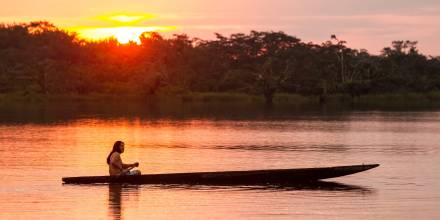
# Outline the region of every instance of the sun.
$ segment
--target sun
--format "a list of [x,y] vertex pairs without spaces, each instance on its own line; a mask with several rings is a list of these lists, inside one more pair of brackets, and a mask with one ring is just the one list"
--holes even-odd
[[130,42],[130,41],[138,43],[140,43],[140,39],[139,38],[140,34],[138,33],[134,33],[134,31],[120,30],[119,30],[115,32],[114,36],[118,41],[120,43],[125,44]]
[[100,21],[104,21],[103,27],[80,27],[70,28],[69,30],[77,33],[81,37],[90,40],[100,40],[113,37],[116,38],[119,43],[124,44],[131,42],[135,43],[140,44],[139,36],[145,32],[165,32],[177,29],[175,26],[146,26],[142,25],[142,21],[156,17],[150,14],[111,14],[113,15],[100,16],[96,18]]
[[127,26],[121,27],[107,27],[103,28],[99,27],[83,28],[78,28],[72,31],[77,32],[80,37],[91,40],[100,40],[113,37],[117,39],[118,42],[122,44],[126,44],[130,42],[134,42],[135,43],[140,44],[140,35],[145,32],[165,32],[170,31],[176,28],[172,26],[149,26],[145,27]]

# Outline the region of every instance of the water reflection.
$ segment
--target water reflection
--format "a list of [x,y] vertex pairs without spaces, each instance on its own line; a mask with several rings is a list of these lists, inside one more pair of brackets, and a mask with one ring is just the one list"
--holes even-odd
[[368,188],[363,186],[344,184],[336,182],[324,181],[318,181],[314,182],[301,183],[279,184],[273,184],[237,185],[220,185],[216,184],[210,185],[191,185],[179,184],[157,185],[150,185],[149,188],[167,189],[180,190],[178,189],[187,190],[196,190],[201,191],[205,190],[209,191],[216,190],[239,190],[274,191],[298,191],[302,190],[315,191],[330,191],[349,192],[365,194],[369,194],[374,193],[374,189]]
[[[439,215],[438,202],[440,198],[439,172],[435,172],[440,156],[440,112],[341,112],[297,111],[293,108],[275,109],[265,113],[261,108],[221,106],[215,110],[214,105],[202,106],[185,106],[167,109],[161,106],[149,109],[135,106],[83,105],[61,106],[30,106],[0,108],[0,166],[0,197],[4,203],[0,203],[0,217],[19,216],[24,219],[30,219],[36,215],[43,219],[79,219],[83,218],[104,219],[143,219],[146,215],[152,219],[293,219],[315,219],[325,217],[343,219],[434,219]],[[380,162],[385,168],[337,179],[343,182],[371,186],[375,188],[325,182],[313,185],[225,186],[144,186],[118,185],[59,187],[61,176],[97,176],[107,174],[108,168],[105,159],[115,139],[125,140],[130,150],[123,154],[125,161],[140,161],[144,173],[163,173],[290,168],[331,166]]]
[[247,190],[256,190],[279,191],[289,191],[306,190],[310,191],[314,190],[319,191],[326,191],[343,192],[347,192],[363,194],[369,194],[374,193],[373,189],[361,186],[355,185],[344,184],[336,182],[320,181],[315,181],[317,182],[290,184],[277,185],[257,186],[247,186]]
[[250,191],[254,193],[269,193],[276,192],[299,191],[328,191],[334,193],[341,193],[346,196],[350,195],[357,196],[365,196],[374,193],[374,189],[356,185],[350,185],[336,182],[319,181],[315,182],[275,185],[213,185],[145,185],[113,184],[108,185],[109,190],[108,197],[108,214],[109,218],[117,220],[124,220],[124,210],[127,208],[126,205],[135,206],[137,205],[141,189],[152,190],[171,190],[178,194],[180,190],[187,192],[194,191],[199,191],[216,192],[227,191],[232,193],[237,192]]
[[0,103],[0,123],[11,124],[31,123],[44,124],[61,123],[75,121],[79,119],[96,118],[107,120],[111,120],[123,118],[140,118],[144,120],[153,121],[157,119],[168,120],[212,119],[217,120],[269,120],[291,118],[304,118],[304,115],[313,117],[320,116],[331,120],[343,118],[348,118],[349,114],[341,113],[339,109],[323,112],[320,106],[300,106],[292,104],[280,105],[267,109],[264,104],[236,103],[164,103],[160,104],[148,103],[140,103],[124,102],[124,108],[120,108],[121,103],[117,102],[56,102],[52,103],[34,103],[30,105],[27,103],[10,103],[6,105]]
[[[116,220],[123,220],[124,218],[124,211],[123,200],[124,200],[128,199],[125,197],[134,197],[136,201],[137,200],[139,196],[139,186],[137,185],[112,184],[109,184],[108,202],[109,212],[109,217]],[[131,204],[133,204],[132,201]]]
[[[328,144],[324,145],[312,145],[308,146],[300,145],[234,145],[226,146],[222,145],[206,146],[196,146],[199,148],[213,148],[217,149],[236,150],[259,151],[289,151],[306,152],[310,151],[325,152],[339,152],[348,151],[350,147],[340,144],[339,145],[333,144]],[[170,146],[168,147],[183,148],[188,148],[191,146]]]

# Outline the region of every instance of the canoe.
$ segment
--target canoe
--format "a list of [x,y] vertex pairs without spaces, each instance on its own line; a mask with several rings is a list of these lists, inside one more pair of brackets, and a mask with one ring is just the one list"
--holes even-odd
[[319,181],[319,180],[338,177],[352,174],[368,170],[379,166],[379,164],[368,164],[366,165],[359,165],[313,168],[280,169],[262,170],[238,171],[206,172],[182,173],[154,174],[150,174],[134,176],[92,176],[70,177],[63,177],[62,181],[67,184],[85,184],[108,183],[152,184],[178,184],[201,185],[245,185],[268,184],[284,184]]

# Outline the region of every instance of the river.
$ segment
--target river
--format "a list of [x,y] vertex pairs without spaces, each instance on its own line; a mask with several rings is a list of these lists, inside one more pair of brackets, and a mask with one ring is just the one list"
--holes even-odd
[[[440,219],[440,189],[440,110],[329,110],[321,107],[313,108],[285,107],[265,110],[262,106],[186,105],[171,107],[112,104],[101,104],[27,105],[10,105],[0,107],[0,219],[224,219]],[[63,185],[60,179],[64,176],[107,175],[108,169],[105,160],[115,140],[123,140],[126,145],[122,158],[126,162],[139,161],[142,173],[242,170],[331,166],[374,163],[379,163],[380,167],[358,174],[327,180],[328,184],[321,186],[239,186],[227,187],[223,186],[99,185]]]

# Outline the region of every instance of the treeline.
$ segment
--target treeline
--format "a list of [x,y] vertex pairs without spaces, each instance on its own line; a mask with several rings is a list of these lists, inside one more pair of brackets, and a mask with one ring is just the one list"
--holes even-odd
[[426,92],[440,90],[440,58],[422,55],[417,48],[417,42],[409,41],[394,41],[390,47],[385,47],[380,55],[371,55],[365,50],[352,49],[346,46],[346,42],[333,35],[329,40],[321,44],[305,43],[298,38],[281,32],[261,32],[253,31],[248,34],[233,34],[228,37],[218,34],[214,40],[193,39],[184,34],[166,38],[155,32],[143,33],[140,37],[141,43],[119,44],[115,38],[94,42],[81,39],[74,33],[68,33],[47,22],[33,22],[22,24],[0,24],[0,93],[84,94],[99,93],[115,94],[130,93],[144,95],[153,95],[159,93],[177,94],[187,92],[236,92],[263,95],[269,104],[277,92],[319,96],[323,102],[329,94],[348,94],[354,97],[366,94],[402,92]]

